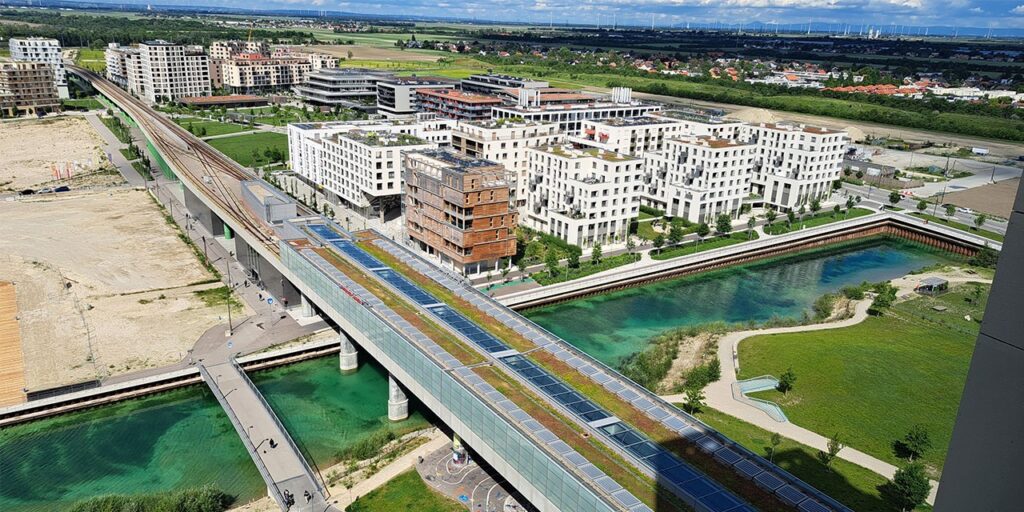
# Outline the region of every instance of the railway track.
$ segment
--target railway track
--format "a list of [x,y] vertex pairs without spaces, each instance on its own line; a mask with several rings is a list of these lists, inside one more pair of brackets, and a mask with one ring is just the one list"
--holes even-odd
[[156,113],[147,105],[94,72],[68,64],[69,70],[89,81],[96,89],[119,105],[141,127],[160,154],[175,170],[180,178],[188,179],[195,187],[206,191],[205,195],[230,216],[233,224],[248,231],[259,239],[262,244],[275,254],[279,254],[276,238],[271,231],[263,226],[261,221],[242,206],[241,181],[260,179],[172,121]]

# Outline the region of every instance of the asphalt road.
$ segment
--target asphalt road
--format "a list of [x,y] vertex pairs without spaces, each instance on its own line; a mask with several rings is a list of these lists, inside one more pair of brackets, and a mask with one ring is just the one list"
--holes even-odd
[[[881,189],[874,187],[853,185],[845,182],[842,188],[850,195],[862,197],[862,204],[877,207],[890,206],[889,197],[890,191],[886,189]],[[999,220],[988,219],[983,226],[984,228],[1004,235],[1007,228],[1007,223]],[[904,198],[895,205],[911,212],[916,212],[919,198]],[[953,219],[969,226],[973,226],[977,214],[967,214],[956,212]],[[936,210],[933,204],[924,213],[933,214],[945,218],[945,211],[940,205]],[[833,195],[833,200],[839,200],[837,196]]]

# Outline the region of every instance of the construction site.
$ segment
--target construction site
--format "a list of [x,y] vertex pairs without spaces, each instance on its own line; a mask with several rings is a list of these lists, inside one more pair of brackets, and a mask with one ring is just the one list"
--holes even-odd
[[[63,386],[92,384],[119,375],[182,361],[197,340],[210,327],[222,323],[227,313],[219,279],[203,266],[177,226],[171,224],[148,190],[125,187],[123,177],[110,165],[101,149],[101,137],[82,119],[64,118],[52,121],[8,123],[0,133],[0,145],[13,149],[0,155],[6,197],[0,201],[0,241],[0,358],[0,370],[11,384],[0,390],[0,404],[22,403],[28,395]],[[70,185],[70,191],[56,194],[17,195],[10,192],[24,189]],[[60,169],[61,179],[55,179],[54,169]]]

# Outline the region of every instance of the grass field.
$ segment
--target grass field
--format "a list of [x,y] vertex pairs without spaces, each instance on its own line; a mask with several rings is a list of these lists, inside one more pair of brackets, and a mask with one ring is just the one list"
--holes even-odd
[[701,242],[694,241],[656,251],[651,253],[652,259],[659,260],[664,260],[686,255],[693,254],[758,239],[758,234],[755,232],[751,232],[749,238],[747,232],[745,230],[732,233],[728,236],[710,236]]
[[[251,130],[249,128],[241,125],[229,123],[225,123],[198,118],[186,117],[174,118],[174,122],[187,129],[191,129],[192,133],[202,137],[221,135]],[[205,128],[205,132],[201,131]]]
[[1004,241],[1004,235],[984,229],[977,229],[972,226],[942,217],[932,215],[918,212],[915,212],[911,215],[924,219],[964,231],[970,232],[1001,243]]
[[269,132],[256,133],[208,140],[209,144],[243,166],[250,166],[272,163],[263,154],[266,149],[278,148],[287,156],[288,150],[287,135]]
[[848,213],[842,213],[838,215],[834,215],[832,211],[821,211],[814,215],[808,215],[802,220],[798,219],[792,227],[788,226],[785,216],[781,216],[769,227],[765,227],[765,232],[772,235],[778,235],[801,229],[815,227],[843,220],[855,218],[871,214],[874,211],[863,208],[856,207],[850,209]]
[[415,470],[411,469],[397,476],[382,486],[364,496],[357,499],[345,509],[350,512],[381,512],[404,511],[431,512],[461,512],[467,510],[462,505],[446,498],[427,487]]
[[62,100],[63,109],[82,110],[100,110],[104,108],[104,105],[99,101],[92,97],[87,98],[75,99],[68,99]]
[[[867,469],[841,459],[834,460],[830,471],[816,459],[817,450],[787,438],[783,437],[772,459],[778,466],[856,511],[898,511],[880,497],[877,487],[887,482],[885,478]],[[769,458],[771,432],[712,409],[706,407],[697,417],[729,438],[765,458]],[[917,510],[928,510],[923,507]]]
[[80,48],[75,60],[75,64],[93,71],[100,72],[104,71],[106,67],[105,55],[104,50],[97,50],[86,48]]
[[[798,378],[793,389],[787,396],[774,390],[755,394],[759,398],[776,401],[792,422],[826,436],[838,433],[846,444],[894,464],[903,463],[894,453],[892,443],[901,438],[916,424],[924,425],[930,434],[934,446],[922,459],[935,477],[941,472],[978,329],[977,322],[962,320],[964,313],[980,319],[985,303],[967,304],[974,285],[962,285],[937,298],[919,297],[895,305],[882,317],[871,317],[854,326],[819,332],[795,333],[753,337],[742,343],[739,350],[741,379],[767,374],[779,376],[791,367]],[[949,308],[945,313],[930,309],[936,304]]]

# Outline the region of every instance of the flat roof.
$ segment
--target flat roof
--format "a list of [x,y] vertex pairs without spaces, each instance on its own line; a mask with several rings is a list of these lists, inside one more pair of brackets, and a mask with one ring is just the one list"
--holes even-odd
[[410,153],[410,155],[421,155],[444,163],[449,168],[461,172],[469,172],[474,169],[478,169],[498,166],[503,168],[499,163],[489,160],[470,156],[459,153],[452,150],[440,149],[431,149],[429,150],[423,150]]
[[183,103],[197,105],[212,105],[238,103],[248,103],[269,102],[268,98],[252,95],[224,95],[222,96],[184,97],[177,100]]
[[421,89],[416,92],[421,95],[432,96],[452,100],[464,103],[481,104],[498,104],[503,103],[501,99],[492,96],[466,92],[452,89]]
[[337,136],[350,139],[367,145],[383,147],[408,146],[428,144],[429,142],[414,135],[404,134],[397,134],[389,132],[384,132],[366,131],[358,129],[354,129],[350,131],[337,134]]
[[639,157],[591,147],[567,147],[564,145],[552,145],[546,147],[536,148],[540,151],[566,158],[597,158],[608,161],[642,160]]
[[615,103],[608,101],[593,101],[588,103],[568,104],[550,104],[537,106],[525,107],[517,105],[496,107],[497,109],[514,112],[531,113],[535,112],[556,111],[598,109],[625,108],[649,108],[656,109],[661,107],[656,105],[639,102],[628,103]]
[[589,120],[588,122],[597,124],[617,127],[630,126],[659,125],[657,124],[670,124],[676,122],[671,119],[650,116],[636,116],[632,117],[613,118]]

